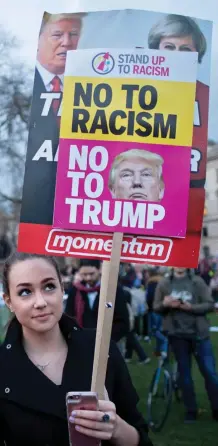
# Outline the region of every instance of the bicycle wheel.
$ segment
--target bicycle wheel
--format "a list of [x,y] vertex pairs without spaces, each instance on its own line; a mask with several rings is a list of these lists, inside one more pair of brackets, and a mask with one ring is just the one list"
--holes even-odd
[[170,408],[172,400],[172,378],[169,372],[166,368],[162,367],[158,367],[155,372],[153,376],[149,390],[147,402],[147,407],[148,423],[150,428],[153,432],[157,432],[161,430],[165,424]]

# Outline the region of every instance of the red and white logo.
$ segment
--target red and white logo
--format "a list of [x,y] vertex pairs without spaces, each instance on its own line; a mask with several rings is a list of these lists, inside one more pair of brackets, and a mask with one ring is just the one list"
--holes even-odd
[[[78,257],[95,257],[107,260],[110,256],[112,248],[112,234],[102,233],[94,233],[67,231],[56,229],[52,229],[49,234],[45,248],[46,252],[56,255],[62,255]],[[136,261],[157,263],[165,263],[168,261],[172,248],[173,244],[172,240],[165,238],[154,238],[138,236],[124,235],[122,246],[121,261]]]
[[111,72],[113,69],[115,65],[115,62],[113,56],[108,52],[102,52],[100,53],[99,53],[93,58],[92,63],[92,67],[93,69],[96,73],[101,75],[105,75]]

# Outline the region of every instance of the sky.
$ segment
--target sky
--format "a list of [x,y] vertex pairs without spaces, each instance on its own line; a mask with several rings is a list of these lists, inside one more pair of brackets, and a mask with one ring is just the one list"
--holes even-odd
[[64,0],[26,0],[0,0],[0,25],[20,40],[21,46],[18,56],[20,62],[24,62],[33,69],[35,64],[38,34],[42,18],[43,12],[46,11],[53,13],[87,11],[104,10],[129,8],[134,9],[142,9],[172,13],[176,13],[213,21],[214,25],[213,30],[212,56],[211,73],[210,107],[209,128],[209,138],[218,142],[218,15],[217,0],[184,0],[181,2],[173,0],[135,0]]

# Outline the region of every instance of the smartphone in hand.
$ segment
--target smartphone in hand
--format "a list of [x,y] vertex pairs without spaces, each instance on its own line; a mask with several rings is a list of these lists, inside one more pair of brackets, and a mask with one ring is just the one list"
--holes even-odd
[[75,425],[69,421],[72,411],[77,410],[81,410],[98,411],[98,402],[97,393],[91,392],[69,392],[66,396],[67,415],[70,446],[100,446],[100,442],[99,440],[82,434],[75,429]]

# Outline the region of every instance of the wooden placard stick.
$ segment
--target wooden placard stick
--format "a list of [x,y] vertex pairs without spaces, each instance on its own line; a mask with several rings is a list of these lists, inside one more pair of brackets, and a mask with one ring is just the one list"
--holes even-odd
[[113,319],[116,296],[118,277],[119,272],[121,251],[123,238],[123,234],[115,232],[113,236],[112,248],[110,261],[103,261],[100,294],[96,338],[93,369],[91,391],[99,393],[98,394],[99,399],[104,399],[104,390],[107,366]]

